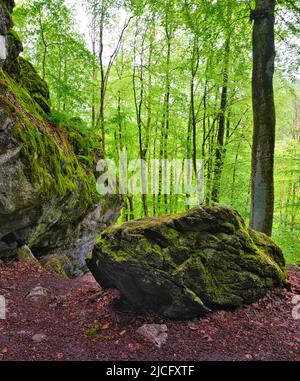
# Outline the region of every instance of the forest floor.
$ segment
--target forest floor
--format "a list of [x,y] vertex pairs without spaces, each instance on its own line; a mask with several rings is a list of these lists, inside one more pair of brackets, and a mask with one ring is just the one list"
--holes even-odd
[[[127,312],[116,312],[112,306],[112,301],[118,297],[117,291],[107,290],[100,296],[98,285],[90,274],[71,280],[65,279],[54,273],[27,263],[14,263],[0,267],[0,292],[7,300],[7,320],[0,320],[0,360],[159,360],[197,360],[201,361],[236,360],[300,360],[300,320],[293,319],[292,311],[295,306],[292,302],[293,297],[300,294],[300,273],[295,270],[289,272],[287,289],[275,291],[257,303],[229,312],[220,311],[207,317],[195,319],[189,322],[178,322],[149,315],[145,316]],[[137,329],[145,323],[166,324],[168,329],[168,341],[159,348],[139,335]],[[47,295],[34,299],[27,297],[28,293],[38,285],[49,290]],[[97,323],[101,324],[98,338],[91,338],[86,335]]]

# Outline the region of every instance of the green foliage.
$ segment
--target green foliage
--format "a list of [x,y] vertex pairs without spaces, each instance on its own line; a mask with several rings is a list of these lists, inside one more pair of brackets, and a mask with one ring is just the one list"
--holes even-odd
[[299,256],[300,250],[300,230],[292,229],[294,230],[285,229],[280,227],[274,226],[272,237],[275,241],[282,249],[284,253],[287,263],[298,264],[300,260]]
[[15,22],[16,28],[22,38],[24,47],[24,57],[34,64],[42,78],[46,80],[50,87],[52,104],[53,108],[58,111],[63,111],[75,115],[81,115],[91,92],[91,82],[90,73],[94,64],[94,58],[85,45],[84,39],[75,31],[73,14],[65,4],[64,0],[36,0],[32,1],[25,1],[16,7],[13,15]]
[[85,336],[90,339],[94,340],[98,340],[102,339],[102,337],[99,333],[102,327],[102,325],[101,324],[97,322],[85,332]]

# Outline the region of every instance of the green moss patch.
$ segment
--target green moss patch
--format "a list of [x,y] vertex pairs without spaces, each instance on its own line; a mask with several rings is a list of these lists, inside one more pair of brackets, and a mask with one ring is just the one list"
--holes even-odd
[[33,65],[21,57],[19,57],[18,60],[19,68],[18,79],[22,87],[26,88],[27,90],[35,101],[46,113],[50,113],[51,103],[50,104],[49,89],[47,83],[40,77],[34,68]]
[[101,334],[100,333],[102,326],[100,323],[95,323],[94,325],[87,330],[86,329],[85,336],[88,338],[94,340],[101,340],[102,338]]
[[[0,88],[3,95],[1,99],[5,109],[15,121],[12,133],[13,137],[22,144],[21,156],[26,168],[28,178],[39,193],[47,198],[49,198],[55,195],[63,197],[71,193],[80,201],[80,205],[84,210],[94,204],[96,200],[96,181],[90,166],[83,163],[76,155],[72,146],[72,140],[62,126],[57,126],[44,117],[43,109],[39,106],[24,87],[20,87],[13,79],[2,70],[0,70]],[[74,150],[78,150],[77,146]]]

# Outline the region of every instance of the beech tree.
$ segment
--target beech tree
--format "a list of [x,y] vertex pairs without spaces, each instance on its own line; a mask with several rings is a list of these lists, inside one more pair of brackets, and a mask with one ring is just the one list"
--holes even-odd
[[254,22],[253,29],[253,63],[252,86],[253,115],[254,121],[252,155],[251,194],[251,207],[250,226],[254,229],[262,232],[270,236],[272,232],[274,205],[274,158],[275,136],[275,108],[273,86],[273,82],[275,55],[275,39],[274,35],[275,15],[275,0],[256,0],[256,7],[251,13],[251,18]]

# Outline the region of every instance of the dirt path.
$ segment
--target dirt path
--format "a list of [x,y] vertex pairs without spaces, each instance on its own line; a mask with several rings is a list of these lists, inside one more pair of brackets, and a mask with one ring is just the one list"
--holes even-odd
[[[116,291],[106,291],[100,296],[96,294],[99,290],[98,285],[89,274],[74,280],[66,280],[55,274],[29,264],[14,263],[0,268],[0,295],[4,295],[8,303],[7,320],[0,320],[0,360],[218,360],[300,360],[300,321],[292,318],[293,305],[292,300],[295,295],[300,295],[300,273],[294,272],[289,273],[290,290],[275,291],[271,296],[265,298],[259,302],[232,312],[219,312],[208,317],[187,322],[177,322],[161,319],[155,316],[138,316],[131,313],[117,313],[112,308],[111,303],[117,296]],[[143,323],[165,323],[168,328],[168,341],[160,349],[144,339],[136,332]],[[50,291],[48,295],[33,300],[25,296],[36,286],[44,287]],[[86,332],[98,322],[103,327],[100,331],[101,338],[93,339],[86,337]],[[37,334],[46,335],[41,342],[35,342],[32,337]]]

